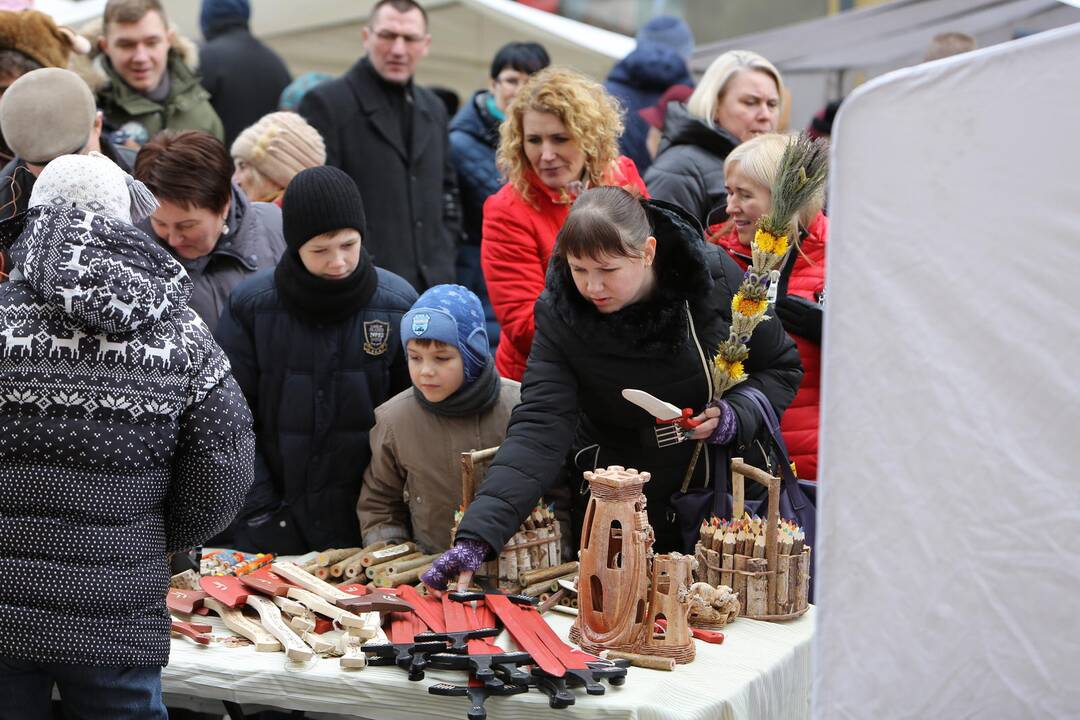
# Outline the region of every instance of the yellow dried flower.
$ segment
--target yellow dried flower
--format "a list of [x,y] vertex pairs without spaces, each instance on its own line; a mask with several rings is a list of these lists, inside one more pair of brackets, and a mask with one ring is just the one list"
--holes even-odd
[[733,296],[731,307],[733,313],[738,313],[750,318],[756,317],[762,314],[766,311],[768,304],[767,299],[756,300],[745,297],[743,293],[740,291]]
[[730,362],[718,354],[714,359],[714,366],[729,377],[735,380],[741,379],[744,375],[744,366],[743,362],[739,361]]
[[762,229],[758,229],[755,234],[754,240],[754,244],[759,251],[776,255],[785,255],[788,249],[788,239],[786,235],[778,237]]

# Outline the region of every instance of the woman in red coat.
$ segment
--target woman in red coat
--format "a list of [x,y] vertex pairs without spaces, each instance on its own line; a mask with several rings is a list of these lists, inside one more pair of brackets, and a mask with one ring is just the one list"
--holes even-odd
[[[800,237],[797,249],[793,250],[783,268],[774,311],[797,346],[804,371],[800,387],[793,401],[781,417],[781,428],[791,458],[801,479],[816,480],[819,421],[820,345],[828,220],[822,211],[824,199],[821,195],[799,210]],[[787,135],[765,134],[738,145],[727,157],[724,167],[729,222],[712,232],[711,240],[724,248],[745,269],[750,261],[750,245],[759,218],[771,209],[771,187],[788,140]]]
[[576,196],[587,187],[607,185],[634,187],[637,194],[646,195],[645,185],[631,160],[618,154],[618,140],[623,128],[616,102],[599,84],[569,69],[552,67],[537,73],[513,100],[502,127],[496,163],[509,182],[485,202],[481,249],[482,270],[501,331],[495,364],[501,376],[521,381],[534,335],[534,305],[545,285],[545,275],[555,241]]

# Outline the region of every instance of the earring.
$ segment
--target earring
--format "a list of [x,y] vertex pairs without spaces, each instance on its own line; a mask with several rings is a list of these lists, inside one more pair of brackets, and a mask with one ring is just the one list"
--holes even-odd
[[223,223],[222,228],[222,234],[224,235],[228,235],[230,231],[230,229],[227,223]]

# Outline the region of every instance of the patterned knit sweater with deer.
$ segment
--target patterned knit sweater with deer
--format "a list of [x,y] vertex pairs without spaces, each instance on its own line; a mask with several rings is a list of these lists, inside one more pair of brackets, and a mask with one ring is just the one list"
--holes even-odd
[[225,357],[200,319],[186,305],[192,284],[181,266],[140,230],[113,218],[67,207],[31,208],[24,228],[11,247],[12,279],[0,286],[0,559],[0,656],[32,661],[101,665],[149,666],[166,664],[169,652],[169,617],[164,601],[168,578],[167,553],[199,544],[226,526],[238,509],[252,480],[254,451],[251,416]]

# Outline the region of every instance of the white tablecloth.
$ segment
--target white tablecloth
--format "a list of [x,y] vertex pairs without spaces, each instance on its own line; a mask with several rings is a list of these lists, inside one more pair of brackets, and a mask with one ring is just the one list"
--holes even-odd
[[[630,667],[625,686],[608,688],[604,696],[587,696],[583,688],[576,690],[577,703],[553,716],[546,696],[538,691],[486,701],[489,717],[498,719],[569,718],[654,720],[775,719],[798,720],[809,716],[810,648],[814,625],[814,608],[801,618],[783,624],[739,619],[725,629],[726,641],[719,646],[698,642],[696,660],[669,673]],[[173,638],[171,659],[162,676],[163,689],[169,697],[188,696],[387,720],[411,720],[421,718],[465,718],[467,699],[431,696],[426,688],[439,680],[464,685],[465,673],[428,670],[425,680],[411,683],[397,667],[368,667],[361,670],[341,670],[336,659],[319,660],[305,668],[287,664],[283,653],[256,653],[252,647],[229,648],[219,645],[199,646],[184,638]],[[550,612],[545,617],[564,638],[568,632],[573,618]],[[222,634],[228,633],[215,615],[206,619]],[[513,647],[504,635],[499,640],[503,648]]]

